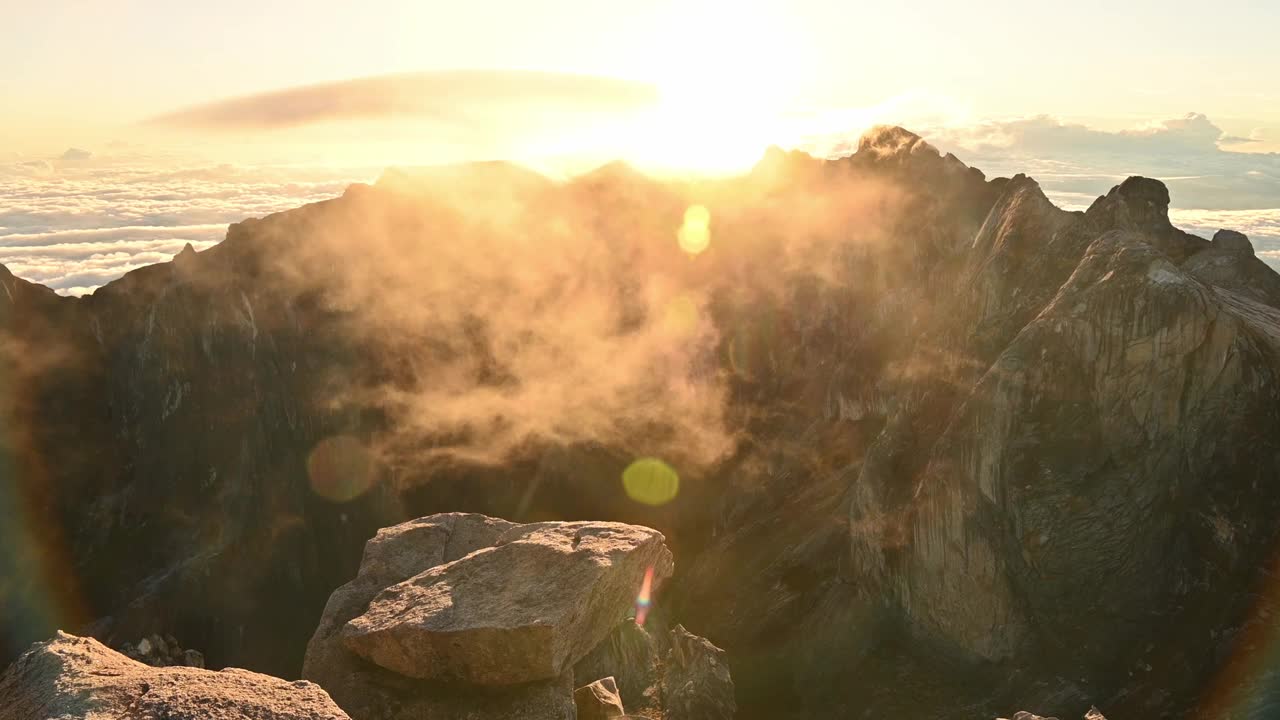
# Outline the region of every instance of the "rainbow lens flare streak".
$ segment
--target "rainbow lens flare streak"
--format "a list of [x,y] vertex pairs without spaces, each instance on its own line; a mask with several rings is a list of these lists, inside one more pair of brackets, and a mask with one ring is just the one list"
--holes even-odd
[[643,627],[645,623],[651,604],[651,597],[654,568],[651,566],[646,569],[639,593],[636,600],[636,612],[635,621],[638,626]]

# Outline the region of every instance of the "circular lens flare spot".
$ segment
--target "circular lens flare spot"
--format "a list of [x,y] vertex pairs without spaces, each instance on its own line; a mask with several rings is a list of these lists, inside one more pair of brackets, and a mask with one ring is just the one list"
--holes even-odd
[[371,454],[360,441],[344,434],[324,439],[317,444],[308,457],[307,468],[311,489],[318,495],[330,501],[339,503],[351,501],[363,494],[372,487],[374,476],[374,464]]
[[675,470],[660,460],[653,458],[642,458],[632,463],[623,473],[622,479],[624,488],[629,498],[637,502],[653,506],[661,506],[673,500],[679,492],[679,477]]
[[682,250],[691,255],[696,255],[706,250],[710,242],[710,213],[705,206],[694,204],[685,211],[683,223],[677,234],[678,243]]

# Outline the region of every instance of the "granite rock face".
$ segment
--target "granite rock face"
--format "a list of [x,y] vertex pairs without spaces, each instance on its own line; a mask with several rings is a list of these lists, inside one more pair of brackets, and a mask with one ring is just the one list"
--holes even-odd
[[0,675],[0,717],[4,720],[49,720],[53,719],[114,720],[121,718],[166,718],[178,720],[349,720],[320,687],[304,681],[291,682],[234,668],[217,672],[181,667],[155,668],[129,659],[93,640],[60,633],[52,640],[37,644]]
[[733,684],[725,652],[705,639],[691,634],[678,624],[671,632],[671,645],[665,660],[663,690],[664,717],[670,720],[733,720],[737,711]]
[[601,641],[633,605],[647,569],[655,568],[659,580],[669,576],[673,562],[660,534],[644,528],[613,523],[546,523],[515,527],[500,536],[494,546],[424,571],[377,594],[363,614],[347,621],[342,640],[351,651],[380,666],[406,676],[482,685],[509,685],[559,677]]
[[575,683],[583,687],[591,682],[593,678],[613,677],[624,706],[634,711],[644,709],[659,709],[661,705],[661,659],[663,648],[655,636],[657,630],[652,620],[644,627],[638,625],[630,619],[621,622],[586,656],[574,666]]
[[1247,236],[1242,233],[1235,231],[1222,229],[1216,232],[1212,240],[1212,247],[1216,249],[1237,253],[1250,255],[1254,255],[1254,249]]

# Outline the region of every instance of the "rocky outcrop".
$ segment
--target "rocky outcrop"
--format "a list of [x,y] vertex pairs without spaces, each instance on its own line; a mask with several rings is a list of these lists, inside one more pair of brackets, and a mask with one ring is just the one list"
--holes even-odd
[[586,656],[574,666],[575,684],[588,685],[593,678],[614,677],[623,704],[632,710],[661,708],[661,647],[650,631],[656,625],[651,619],[644,628],[630,618],[620,623]]
[[632,607],[647,571],[660,583],[672,572],[672,559],[661,534],[645,528],[614,523],[543,523],[520,525],[479,515],[447,513],[384,529],[368,543],[358,576],[333,594],[307,652],[303,675],[325,687],[356,720],[403,717],[430,709],[434,717],[491,717],[570,718],[573,704],[573,665],[604,640]]
[[494,546],[426,570],[378,593],[364,613],[348,621],[342,639],[349,650],[380,666],[409,677],[484,685],[509,685],[559,677],[603,639],[633,604],[646,571],[655,568],[660,579],[669,575],[673,564],[660,534],[646,529],[611,523],[548,523],[515,527],[500,535]]
[[346,716],[317,685],[303,681],[291,682],[234,668],[217,672],[181,667],[154,668],[132,660],[88,638],[81,638],[59,632],[55,639],[35,645],[0,676],[0,720],[47,720],[51,718],[81,718],[85,720],[115,720],[119,718],[158,718],[216,720],[348,720]]
[[1143,234],[1147,241],[1176,263],[1180,263],[1197,252],[1209,247],[1209,242],[1174,227],[1169,219],[1168,212],[1170,199],[1167,187],[1158,180],[1135,176],[1127,179],[1091,205],[1086,214],[1096,227],[1130,231]]
[[670,720],[733,720],[737,711],[733,684],[724,652],[705,639],[693,635],[678,624],[671,632],[671,644],[665,660],[663,690],[664,717]]
[[603,720],[607,718],[620,717],[625,715],[624,707],[615,682],[612,677],[607,677],[577,689],[574,694],[574,698],[577,715],[577,720]]
[[1252,245],[1246,236],[1237,232],[1222,230],[1216,233],[1210,247],[1195,254],[1184,265],[1184,270],[1202,282],[1232,291],[1271,306],[1280,306],[1280,277],[1260,259],[1255,256]]
[[125,643],[118,651],[131,659],[156,667],[181,666],[200,668],[205,668],[205,661],[202,653],[193,649],[183,649],[172,635],[162,636],[154,634],[135,643]]
[[[941,304],[918,298],[904,311],[880,304],[915,340],[905,350],[870,344],[899,358],[860,380],[887,401],[858,401],[865,410],[827,414],[856,421],[843,424],[803,414],[761,460],[768,474],[752,491],[758,510],[741,497],[722,500],[716,542],[694,564],[694,583],[681,610],[716,637],[736,638],[729,646],[744,707],[768,705],[782,717],[853,710],[840,697],[876,695],[875,683],[889,681],[941,716],[961,715],[913,684],[912,677],[969,677],[949,688],[951,702],[995,709],[1000,696],[1022,694],[1032,678],[1062,678],[1043,691],[1044,706],[1066,715],[1083,711],[1084,698],[1105,697],[1141,716],[1191,699],[1173,699],[1168,687],[1194,688],[1222,646],[1210,633],[1183,632],[1191,625],[1226,628],[1239,621],[1243,603],[1222,603],[1222,582],[1246,595],[1276,536],[1263,528],[1280,495],[1273,482],[1280,446],[1256,431],[1277,426],[1279,298],[1267,290],[1277,275],[1237,247],[1217,247],[1174,228],[1167,218],[1168,193],[1158,181],[1131,178],[1081,214],[1054,208],[1031,179],[1006,181],[971,243],[955,262],[934,261]],[[701,613],[697,600],[715,585],[739,588],[732,605]],[[834,467],[806,459],[848,453],[861,424],[873,427],[874,440]],[[843,399],[869,393],[848,388],[848,360],[840,372],[816,370]],[[1162,686],[1120,679],[1136,666],[1176,679]],[[774,372],[779,387],[814,381],[780,368]],[[788,688],[785,700],[754,693],[753,687]],[[873,669],[889,662],[901,673],[875,680]],[[752,627],[737,618],[771,617],[771,625]],[[805,450],[786,457],[788,432]],[[840,672],[837,664],[860,661],[861,671]],[[812,350],[840,358],[837,343]],[[751,571],[728,570],[749,557]],[[845,521],[821,522],[844,511]]]

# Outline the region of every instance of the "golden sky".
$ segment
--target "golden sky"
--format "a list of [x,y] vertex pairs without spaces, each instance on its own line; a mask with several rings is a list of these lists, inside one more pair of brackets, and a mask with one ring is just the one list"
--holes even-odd
[[[0,0],[6,20],[0,28],[1,152],[49,153],[116,140],[145,141],[216,154],[230,147],[248,156],[300,145],[343,162],[401,156],[444,157],[473,142],[475,154],[575,152],[592,145],[650,158],[653,164],[731,164],[771,143],[789,144],[805,133],[855,132],[870,121],[962,126],[986,119],[1047,115],[1111,131],[1196,112],[1206,113],[1226,134],[1253,140],[1238,150],[1280,149],[1280,55],[1272,35],[1280,23],[1280,4],[1223,0],[1213,3],[1173,0],[1039,2],[1011,1],[881,3],[793,0],[789,2],[512,0],[369,0],[362,2],[227,0],[217,3],[176,3],[157,0],[48,0],[42,3]],[[213,123],[147,123],[150,119],[228,99],[336,84],[333,98],[312,98],[316,117],[256,125],[251,118]],[[656,89],[655,106],[639,112],[635,95],[566,83],[556,91],[488,79],[450,84],[439,79],[459,69],[500,72],[518,70],[633,81]],[[428,80],[415,107],[367,108],[359,118],[332,112],[370,88],[341,82],[408,73]],[[285,95],[276,101],[296,105],[298,97]],[[615,99],[619,112],[603,122]]]

